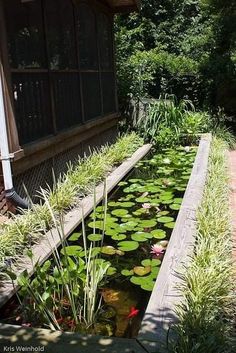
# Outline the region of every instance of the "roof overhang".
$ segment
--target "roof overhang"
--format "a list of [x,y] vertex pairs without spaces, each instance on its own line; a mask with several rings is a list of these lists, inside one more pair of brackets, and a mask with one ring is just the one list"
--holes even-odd
[[130,12],[137,11],[140,9],[140,5],[141,1],[139,0],[106,0],[106,2],[111,9],[112,12],[115,13]]

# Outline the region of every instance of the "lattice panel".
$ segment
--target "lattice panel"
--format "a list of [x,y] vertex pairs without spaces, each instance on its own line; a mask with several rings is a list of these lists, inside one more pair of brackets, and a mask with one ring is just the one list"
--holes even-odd
[[75,147],[65,151],[50,159],[42,163],[37,166],[30,169],[24,173],[19,175],[14,178],[14,185],[17,192],[22,198],[27,198],[27,195],[25,191],[24,186],[25,185],[27,192],[35,203],[38,199],[38,193],[36,192],[40,190],[40,187],[44,188],[47,187],[47,183],[51,188],[53,185],[53,171],[56,178],[59,178],[60,174],[64,174],[68,169],[68,163],[74,165],[77,163],[79,156],[84,156],[85,153],[87,157],[91,151],[98,148],[107,143],[111,143],[115,141],[117,134],[117,129],[118,128],[114,127],[105,131],[101,134],[95,136],[88,140],[84,142],[79,144]]

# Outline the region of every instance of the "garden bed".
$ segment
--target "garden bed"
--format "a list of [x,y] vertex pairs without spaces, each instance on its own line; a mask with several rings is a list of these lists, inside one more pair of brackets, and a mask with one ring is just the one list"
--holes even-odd
[[[159,274],[147,308],[141,330],[137,342],[147,346],[148,351],[159,349],[159,340],[163,338],[163,333],[173,321],[173,293],[176,301],[176,271],[180,263],[185,263],[193,243],[195,230],[194,225],[195,212],[200,200],[205,181],[210,141],[209,137],[201,139],[197,155],[188,185],[169,245],[166,252],[166,248],[171,234],[166,233],[166,229],[173,230],[175,214],[181,201],[181,192],[183,192],[183,180],[187,181],[189,177],[189,171],[182,175],[182,185],[177,186],[177,194],[173,195],[173,191],[170,188],[172,181],[165,176],[162,181],[161,203],[155,198],[155,193],[160,192],[158,182],[152,186],[146,183],[130,178],[119,185],[129,195],[129,200],[120,194],[113,196],[124,208],[112,209],[117,206],[117,201],[110,200],[108,216],[113,218],[112,223],[115,217],[121,218],[127,233],[128,239],[121,232],[115,233],[110,229],[110,235],[117,246],[104,244],[103,251],[105,258],[120,253],[119,255],[131,255],[135,262],[132,267],[130,261],[128,267],[120,269],[123,276],[128,277],[133,284],[137,285],[137,294],[140,286],[142,290],[149,292],[153,288],[158,271]],[[125,209],[133,206],[131,191],[137,189],[140,195],[135,199],[141,206],[131,209],[136,218],[129,221],[124,218],[130,214]],[[6,325],[2,325],[2,329],[6,330],[6,336],[10,332],[19,332],[20,328]],[[160,161],[154,156],[151,161],[155,168]],[[142,249],[142,254],[147,253],[149,256],[136,255],[138,247]],[[28,332],[30,336],[34,332],[47,332],[44,330],[36,329]],[[164,261],[159,272],[159,263],[165,251]],[[150,250],[151,248],[155,254],[155,259],[150,259]],[[168,155],[164,162],[166,165],[171,164]],[[164,168],[161,172],[168,175],[170,170]],[[99,228],[99,223],[95,223],[91,228]],[[101,198],[95,198],[98,203],[101,199],[103,194],[101,189]],[[163,332],[156,340],[156,334],[161,331]],[[158,231],[152,228],[156,226],[159,221]],[[135,234],[129,234],[135,227]],[[77,337],[77,343],[79,335],[73,334],[73,338]],[[140,246],[146,242],[150,245]],[[69,233],[77,227],[73,226]],[[158,242],[156,248],[154,238]],[[110,342],[117,341],[113,337]],[[114,270],[114,264],[111,259],[112,267]],[[157,222],[152,218],[157,216]],[[131,345],[127,341],[127,348]],[[151,215],[151,220],[146,218]],[[182,243],[178,244],[181,237]],[[141,217],[138,223],[137,217]],[[62,337],[62,333],[56,335]],[[151,198],[147,197],[149,192]],[[94,230],[92,236],[96,235]],[[145,165],[145,161],[140,163]],[[159,303],[157,307],[155,302]],[[160,320],[160,311],[162,319]],[[90,339],[88,338],[87,346]],[[147,186],[149,191],[146,191]]]

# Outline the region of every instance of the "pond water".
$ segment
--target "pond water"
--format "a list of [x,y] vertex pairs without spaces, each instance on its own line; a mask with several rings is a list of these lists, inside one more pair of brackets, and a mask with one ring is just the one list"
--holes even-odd
[[[148,157],[139,162],[125,180],[119,183],[117,188],[106,202],[97,206],[92,214],[86,219],[84,224],[73,233],[59,251],[61,260],[56,256],[37,269],[35,277],[31,282],[26,276],[21,278],[23,288],[19,295],[20,305],[14,302],[9,314],[9,303],[1,313],[4,318],[3,322],[7,322],[39,327],[51,327],[50,322],[56,321],[58,329],[122,337],[135,337],[138,333],[139,327],[160,268],[175,222],[191,172],[196,152],[196,147],[186,148],[180,147],[174,150],[169,148],[159,153],[152,152]],[[90,293],[85,295],[81,288],[88,288],[98,275],[102,275],[97,286],[100,295],[95,298],[90,308],[83,306],[85,300],[89,301]],[[103,273],[88,274],[88,263],[86,258],[93,261],[104,269]],[[82,318],[90,316],[96,317],[92,325]],[[78,321],[74,320],[76,309],[79,317]],[[65,279],[60,278],[61,270]],[[92,314],[85,310],[93,310]],[[84,236],[86,232],[86,247]],[[73,304],[75,298],[79,301]],[[90,277],[86,283],[86,276]]]

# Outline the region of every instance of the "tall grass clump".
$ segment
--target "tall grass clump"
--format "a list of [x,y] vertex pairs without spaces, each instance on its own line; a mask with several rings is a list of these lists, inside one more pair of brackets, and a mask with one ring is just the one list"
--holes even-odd
[[[67,210],[79,202],[79,198],[89,193],[93,190],[94,185],[98,184],[109,173],[113,167],[132,155],[138,147],[142,146],[144,140],[134,133],[131,134],[122,136],[111,146],[106,145],[99,150],[92,151],[90,155],[83,158],[79,158],[77,163],[74,167],[70,166],[67,173],[61,176],[52,189],[49,188],[43,192],[46,196],[50,206],[56,215]],[[24,211],[19,215],[12,215],[11,221],[0,226],[0,269],[5,267],[5,260],[16,258],[22,254],[26,245],[30,245],[40,240],[45,229],[49,229],[53,224],[52,216],[48,208],[42,203],[33,207],[32,209]]]
[[183,297],[183,303],[177,308],[177,312],[179,319],[179,323],[175,328],[177,335],[177,342],[169,351],[176,353],[232,353],[236,351],[236,346],[232,339],[233,335],[233,303],[235,303],[233,292],[233,270],[231,248],[231,235],[229,201],[229,195],[227,161],[227,154],[228,144],[220,138],[213,137],[212,145],[209,160],[208,178],[206,184],[202,203],[198,211],[197,218],[197,236],[194,254],[190,264],[183,276],[183,280],[184,284],[182,289]]
[[178,102],[174,96],[165,96],[156,101],[149,103],[145,113],[133,121],[133,128],[144,137],[145,141],[149,141],[153,143],[158,147],[164,147],[178,145],[184,142],[190,144],[196,140],[198,134],[204,132],[208,131],[209,123],[210,119],[208,114],[204,112],[196,112],[194,106],[191,101],[182,99]]
[[[68,246],[64,231],[63,216],[61,216],[59,222],[52,208],[44,191],[42,191],[42,195],[45,199],[45,205],[51,215],[52,221],[60,239],[61,249],[49,242],[52,252],[52,257],[41,265],[36,262],[34,277],[32,280],[26,270],[17,278],[13,271],[12,273],[10,267],[7,272],[12,281],[14,287],[16,281],[21,287],[17,297],[20,304],[20,309],[17,315],[23,323],[48,327],[52,330],[61,330],[72,331],[93,332],[99,315],[102,310],[102,299],[99,290],[99,286],[104,279],[111,264],[100,257],[100,248],[102,245],[104,230],[102,230],[101,241],[93,242],[88,242],[85,229],[84,219],[82,219],[82,233],[74,233],[78,238],[82,236],[82,241],[73,247]],[[104,213],[104,220],[106,217],[107,201],[105,187],[104,189],[104,201],[103,205]],[[96,222],[96,213],[95,215],[96,199],[94,203],[93,221]],[[28,255],[33,262],[33,255],[31,251],[28,251]]]

